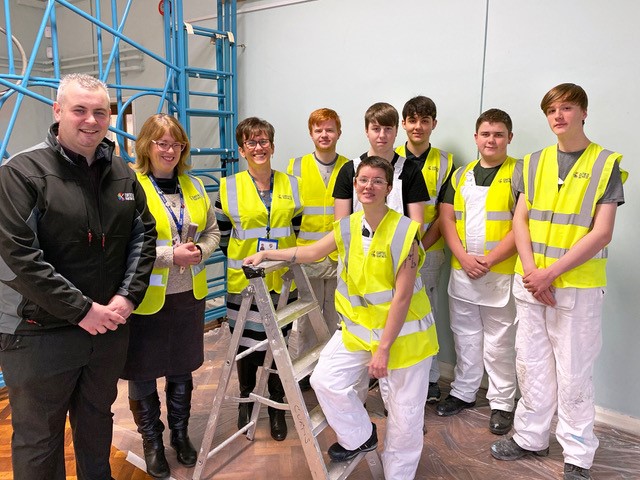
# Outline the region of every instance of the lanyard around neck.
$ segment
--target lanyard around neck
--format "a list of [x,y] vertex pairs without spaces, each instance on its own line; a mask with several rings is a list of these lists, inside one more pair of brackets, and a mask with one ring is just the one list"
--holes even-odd
[[153,175],[149,175],[150,180],[166,209],[173,219],[176,226],[179,238],[182,238],[182,231],[184,220],[184,212],[185,206],[184,199],[182,191],[179,180],[176,180],[176,185],[180,200],[180,204],[179,219],[177,218],[163,192],[158,185]]
[[274,180],[274,172],[275,171],[271,170],[270,181],[269,194],[268,198],[264,198],[260,195],[260,191],[254,178],[250,173],[249,175],[253,182],[257,192],[267,211],[266,237],[268,240],[270,237],[270,213],[272,201],[272,197]]

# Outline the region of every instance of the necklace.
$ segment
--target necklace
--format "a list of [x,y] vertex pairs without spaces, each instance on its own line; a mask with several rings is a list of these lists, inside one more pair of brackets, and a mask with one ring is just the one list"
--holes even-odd
[[260,197],[264,199],[267,198],[270,192],[270,190],[258,190]]

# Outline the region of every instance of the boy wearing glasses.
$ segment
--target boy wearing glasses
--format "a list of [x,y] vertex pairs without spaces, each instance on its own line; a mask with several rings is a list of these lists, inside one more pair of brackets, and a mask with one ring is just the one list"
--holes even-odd
[[476,123],[475,141],[481,158],[456,170],[447,186],[440,208],[440,223],[442,232],[452,253],[452,266],[448,289],[451,327],[453,332],[456,354],[455,378],[451,385],[451,393],[436,409],[438,416],[449,416],[474,406],[485,368],[490,382],[487,394],[491,409],[489,428],[493,434],[505,434],[512,428],[516,387],[515,360],[515,309],[511,291],[516,252],[512,221],[516,197],[512,179],[517,160],[507,155],[507,147],[513,137],[511,120],[508,114],[499,109],[490,109],[480,115]]
[[[430,137],[437,124],[436,116],[437,112],[436,105],[430,98],[423,96],[416,96],[405,103],[402,112],[402,125],[407,135],[407,142],[394,150],[401,156],[406,157],[407,161],[412,162],[421,170],[427,187],[429,196],[424,213],[424,228],[426,232],[422,240],[426,250],[425,261],[421,270],[421,276],[432,307],[433,314],[437,319],[438,289],[438,283],[440,272],[445,261],[444,240],[441,236],[437,210],[440,196],[443,192],[453,170],[453,155],[445,151],[432,146],[430,142]],[[438,382],[440,375],[438,362],[435,358],[430,367],[427,403],[439,402],[441,394]]]
[[588,102],[587,94],[580,86],[567,82],[553,88],[542,98],[541,107],[558,143],[525,157],[522,178],[517,184],[519,195],[513,224],[519,257],[513,286],[518,315],[517,351],[518,379],[522,395],[516,413],[513,437],[494,442],[490,453],[499,460],[515,460],[527,455],[548,456],[551,421],[557,409],[556,437],[563,449],[565,480],[589,479],[595,452],[599,444],[593,430],[595,417],[593,377],[593,367],[602,344],[601,315],[606,283],[607,246],[612,237],[617,207],[624,203],[623,183],[627,174],[618,167],[622,156],[590,141],[584,131]]
[[[333,230],[334,212],[334,201],[332,194],[338,173],[343,165],[348,162],[347,158],[336,153],[336,146],[341,134],[341,122],[337,113],[332,109],[320,108],[311,113],[308,120],[309,133],[315,147],[313,152],[290,160],[287,173],[301,178],[301,196],[304,207],[300,229],[297,239],[297,246],[311,245]],[[337,330],[338,318],[335,306],[335,292],[337,284],[337,253],[335,252],[315,262],[303,266],[320,305],[331,335]],[[313,340],[314,336],[309,320],[305,317],[297,324],[298,332],[297,353],[304,351]],[[308,378],[301,386],[308,387]],[[293,347],[292,337],[288,346]]]

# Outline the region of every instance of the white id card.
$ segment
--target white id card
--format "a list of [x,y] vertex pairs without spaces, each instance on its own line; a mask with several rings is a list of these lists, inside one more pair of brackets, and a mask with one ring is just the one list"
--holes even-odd
[[276,250],[278,247],[278,240],[275,239],[259,238],[258,239],[257,251],[261,251]]

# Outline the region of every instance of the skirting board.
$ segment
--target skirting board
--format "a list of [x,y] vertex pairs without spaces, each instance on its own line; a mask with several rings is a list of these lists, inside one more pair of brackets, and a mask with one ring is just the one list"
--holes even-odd
[[[628,432],[636,435],[640,435],[640,419],[625,415],[618,412],[601,407],[596,406],[596,422],[602,423],[610,427]],[[454,379],[454,366],[448,363],[440,362],[439,363],[441,378],[448,382]],[[485,372],[481,386],[486,389],[488,385]]]

